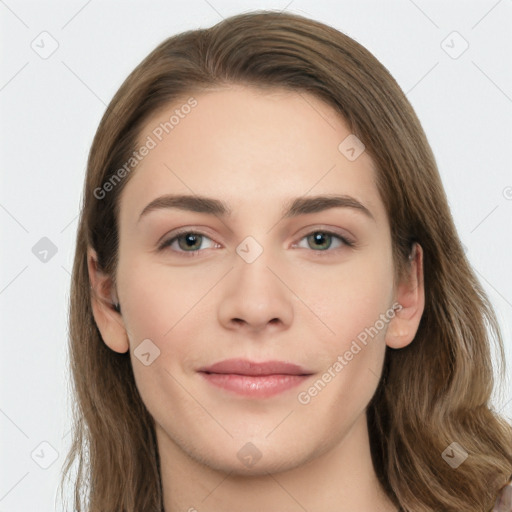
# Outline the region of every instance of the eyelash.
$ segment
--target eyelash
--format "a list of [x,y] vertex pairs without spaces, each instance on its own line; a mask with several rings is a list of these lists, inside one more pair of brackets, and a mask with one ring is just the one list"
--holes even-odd
[[[158,251],[162,251],[171,245],[175,241],[184,235],[197,235],[211,239],[208,235],[199,231],[194,231],[187,229],[175,233],[173,237],[161,243],[158,247]],[[351,240],[334,232],[327,230],[318,229],[310,232],[301,237],[300,241],[314,234],[319,233],[337,238],[339,240],[347,247],[355,247],[356,243]],[[172,250],[187,257],[194,257],[205,249],[192,251]],[[318,250],[311,250],[321,257],[330,253],[335,252],[344,247],[339,247],[334,249]]]

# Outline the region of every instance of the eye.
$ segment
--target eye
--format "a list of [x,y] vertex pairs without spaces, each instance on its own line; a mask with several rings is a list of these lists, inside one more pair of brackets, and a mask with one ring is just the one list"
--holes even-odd
[[[163,242],[158,248],[159,252],[169,247],[174,251],[180,253],[188,253],[192,256],[200,252],[201,249],[220,247],[214,241],[203,233],[194,231],[182,231],[171,238]],[[304,236],[300,240],[306,240],[307,247],[301,247],[300,242],[294,246],[313,249],[316,252],[333,252],[333,250],[345,246],[352,247],[356,244],[345,237],[330,231],[322,230],[316,230]],[[202,243],[206,240],[210,242],[209,247],[202,247]]]
[[309,233],[300,240],[305,240],[308,245],[307,248],[319,249],[314,252],[323,252],[328,251],[333,248],[333,239],[337,240],[337,244],[335,243],[334,249],[339,248],[345,245],[351,247],[355,245],[352,241],[338,234],[328,231],[322,230],[319,230]]
[[[159,246],[159,250],[162,250],[170,246],[175,252],[190,253],[197,253],[204,239],[209,240],[212,242],[211,248],[216,245],[209,237],[202,233],[191,231],[184,231],[165,241]],[[178,247],[176,249],[176,242]]]

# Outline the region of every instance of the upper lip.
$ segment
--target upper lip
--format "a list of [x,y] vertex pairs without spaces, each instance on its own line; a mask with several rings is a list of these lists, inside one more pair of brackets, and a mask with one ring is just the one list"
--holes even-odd
[[228,359],[216,363],[210,366],[200,368],[198,372],[225,374],[235,374],[253,376],[273,375],[277,374],[282,375],[308,375],[312,374],[300,366],[295,364],[275,360],[271,361],[259,362],[252,361],[245,359]]

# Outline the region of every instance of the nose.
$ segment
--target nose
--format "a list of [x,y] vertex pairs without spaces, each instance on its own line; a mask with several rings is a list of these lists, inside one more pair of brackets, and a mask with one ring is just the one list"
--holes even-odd
[[254,262],[248,263],[241,258],[237,258],[234,269],[227,275],[222,288],[218,311],[219,322],[227,329],[249,332],[260,332],[266,329],[273,331],[285,330],[291,325],[294,313],[294,295],[292,291],[293,286],[286,284],[290,279],[286,272],[282,272],[276,262],[267,257],[268,251],[264,251]]

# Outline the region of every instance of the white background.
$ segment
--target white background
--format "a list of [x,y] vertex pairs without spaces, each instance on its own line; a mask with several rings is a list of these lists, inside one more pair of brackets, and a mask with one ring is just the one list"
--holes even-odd
[[[505,339],[508,358],[512,363],[512,273],[510,269],[512,242],[512,0],[451,1],[403,0],[385,1],[259,1],[195,0],[162,2],[104,1],[29,2],[0,0],[1,65],[0,88],[1,141],[0,225],[2,229],[0,291],[2,329],[0,364],[0,512],[63,510],[53,502],[61,468],[70,441],[67,356],[67,308],[77,220],[88,151],[104,109],[128,73],[162,40],[182,30],[208,27],[231,15],[257,9],[283,9],[302,14],[334,26],[363,44],[388,68],[408,96],[423,125],[434,152],[462,242],[498,314]],[[32,246],[46,236],[57,246],[57,253],[44,264],[32,253]],[[509,379],[502,396],[496,396],[495,407],[510,418],[512,414],[512,393]],[[45,60],[30,45],[51,48],[51,37],[58,41],[58,49]],[[445,49],[458,54],[464,42],[451,32],[457,31],[470,47],[456,59],[448,55]],[[39,443],[48,442],[59,455],[48,469],[41,468],[35,461],[50,463],[53,449]]]

